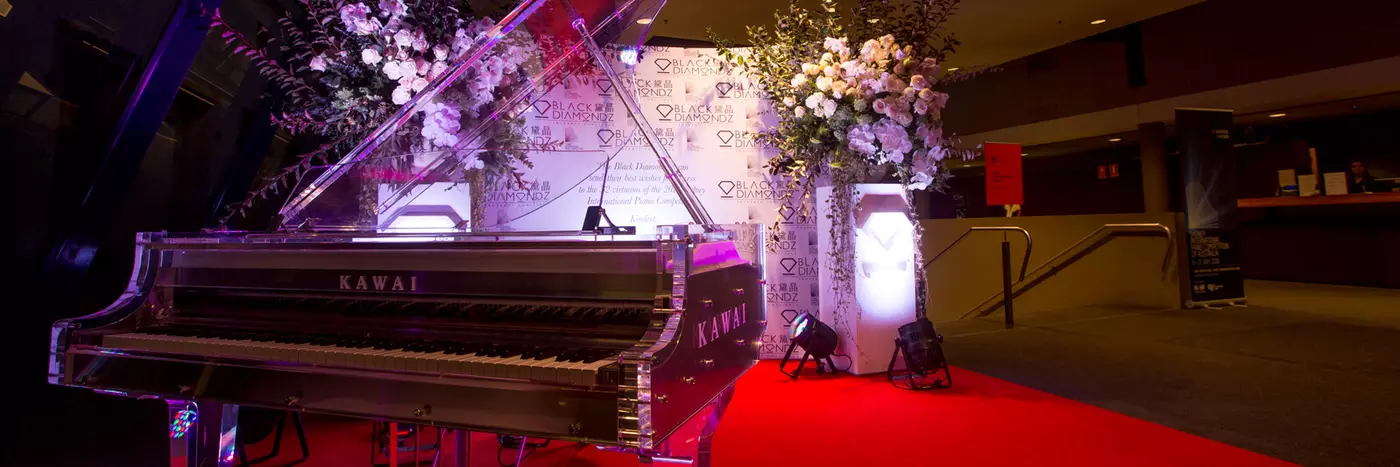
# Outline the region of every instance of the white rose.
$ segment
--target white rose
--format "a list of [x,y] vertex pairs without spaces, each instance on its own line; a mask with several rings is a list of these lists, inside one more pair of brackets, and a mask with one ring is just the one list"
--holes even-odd
[[823,101],[826,100],[826,96],[822,93],[818,92],[810,95],[805,101],[805,105],[809,108],[816,110],[821,106]]
[[411,89],[415,92],[421,91],[428,85],[428,81],[422,77],[418,77],[413,79],[411,83]]
[[836,101],[832,100],[823,100],[821,107],[821,113],[824,118],[828,118],[832,116],[835,112],[837,105]]
[[409,31],[401,29],[393,37],[395,44],[401,47],[410,47],[414,38]]
[[821,73],[821,67],[817,65],[808,63],[804,63],[802,66],[802,70],[804,74],[814,76]]
[[433,63],[428,75],[429,79],[434,79],[438,76],[445,72],[447,68],[447,64],[442,61],[438,61]]
[[928,101],[924,100],[918,100],[913,105],[915,112],[920,115],[926,115],[929,109]]
[[815,82],[817,89],[824,92],[830,90],[831,86],[833,80],[829,77],[825,76],[820,76],[816,78]]
[[367,48],[362,51],[361,57],[363,62],[368,65],[374,65],[378,63],[381,59],[380,53],[376,50],[372,48]]
[[804,86],[807,82],[807,76],[803,74],[797,74],[793,79],[791,83],[793,87],[800,87]]
[[397,80],[401,78],[400,68],[397,62],[389,61],[385,63],[382,69],[383,73],[391,80]]
[[411,60],[406,60],[398,62],[400,69],[400,78],[410,78],[418,74],[418,68],[415,62]]
[[916,98],[918,91],[912,87],[907,87],[902,90],[902,96],[906,98],[911,100]]
[[796,107],[794,110],[794,114],[796,118],[800,118],[799,119],[804,117],[806,112],[806,108],[804,107]]
[[918,95],[918,99],[927,101],[931,100],[935,97],[934,92],[930,89],[926,88],[919,91]]
[[437,61],[443,61],[447,59],[451,50],[447,46],[443,45],[438,45],[432,48],[433,54]]
[[417,51],[423,51],[428,49],[428,44],[426,40],[422,37],[418,37],[413,40],[412,44],[412,48]]
[[404,86],[400,86],[393,91],[392,96],[392,102],[397,105],[402,105],[409,101],[412,96],[410,88]]
[[793,107],[796,103],[796,102],[795,98],[791,96],[786,96],[788,97],[784,97],[782,101],[785,106],[789,107]]
[[834,55],[829,52],[822,54],[820,61],[823,63],[828,63],[832,62],[834,57],[832,56]]

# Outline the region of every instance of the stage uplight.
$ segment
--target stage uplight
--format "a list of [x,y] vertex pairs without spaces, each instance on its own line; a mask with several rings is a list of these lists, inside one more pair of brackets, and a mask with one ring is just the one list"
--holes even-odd
[[[942,337],[937,334],[929,320],[925,318],[920,318],[899,328],[895,344],[896,349],[891,358],[886,377],[898,387],[918,390],[940,388],[951,386],[951,377],[941,345]],[[905,370],[896,373],[895,366],[900,353],[904,353]],[[930,383],[926,380],[930,377],[934,378]]]
[[[834,373],[836,369],[831,357],[838,346],[838,336],[834,329],[818,320],[809,313],[804,313],[792,322],[790,334],[790,344],[785,355],[780,363],[780,372],[794,379],[798,376],[809,357],[817,361],[817,370],[819,374],[829,371]],[[804,353],[796,369],[790,374],[785,367],[796,347],[801,347]]]

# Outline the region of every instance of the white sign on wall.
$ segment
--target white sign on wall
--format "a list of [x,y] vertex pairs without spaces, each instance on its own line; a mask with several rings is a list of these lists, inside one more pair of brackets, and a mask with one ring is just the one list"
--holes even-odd
[[[768,174],[764,164],[775,152],[756,143],[753,135],[777,121],[753,84],[745,78],[720,71],[714,49],[645,47],[631,78],[633,90],[660,143],[668,151],[715,222],[720,224],[753,223],[769,226],[778,221],[780,228],[767,252],[768,330],[763,338],[762,357],[780,359],[788,344],[787,332],[792,321],[803,313],[818,314],[817,235],[815,220],[777,202],[786,183]],[[523,189],[490,179],[484,227],[515,230],[549,230],[581,227],[586,207],[601,203],[617,225],[633,225],[646,235],[658,225],[685,224],[692,221],[659,166],[642,132],[628,117],[626,108],[614,95],[611,82],[601,76],[573,76],[531,105],[523,129],[531,140],[563,143],[557,150],[530,153],[534,167],[524,172],[531,186]]]

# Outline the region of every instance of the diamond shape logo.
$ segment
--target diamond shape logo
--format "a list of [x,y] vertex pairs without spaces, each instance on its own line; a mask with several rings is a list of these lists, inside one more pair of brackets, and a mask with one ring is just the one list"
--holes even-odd
[[778,208],[778,212],[782,218],[786,221],[791,221],[796,212],[795,209],[788,205],[784,204]]
[[662,120],[669,120],[671,116],[675,109],[673,105],[665,104],[659,104],[656,108],[660,114]]
[[785,309],[780,313],[781,317],[785,320],[787,324],[791,324],[800,314],[797,310],[791,309]]
[[900,237],[912,228],[905,212],[907,208],[903,196],[890,194],[872,194],[863,196],[855,221],[861,231],[875,239],[884,249],[889,250],[893,245],[895,239]]
[[719,93],[721,97],[727,97],[728,93],[732,90],[734,86],[733,83],[725,82],[720,82],[715,84],[715,88]]
[[794,258],[782,258],[779,263],[786,273],[791,273],[797,264],[799,262]]
[[545,115],[550,108],[550,103],[547,101],[538,101],[531,105],[537,110],[540,115]]
[[612,91],[613,87],[612,82],[606,79],[597,79],[594,83],[600,94],[601,95],[607,95]]
[[664,58],[658,58],[654,60],[654,63],[657,67],[659,73],[670,73],[669,69],[672,64],[672,60]]
[[716,134],[720,140],[723,146],[728,146],[734,137],[734,132],[729,130],[719,130]]
[[732,197],[730,194],[737,185],[732,181],[726,181],[728,180],[717,183],[723,194],[722,198],[723,197]]
[[609,145],[610,143],[617,135],[613,130],[605,129],[601,129],[597,131],[597,135],[602,145]]

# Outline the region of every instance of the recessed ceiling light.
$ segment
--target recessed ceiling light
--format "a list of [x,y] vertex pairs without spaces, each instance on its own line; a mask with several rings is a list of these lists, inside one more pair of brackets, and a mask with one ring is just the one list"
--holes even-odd
[[651,23],[653,19],[649,18],[641,18],[636,21],[637,24],[643,25],[647,25]]
[[954,68],[949,68],[948,71],[953,72],[959,70],[959,68],[957,67],[952,67]]
[[1112,138],[1108,140],[1111,142],[1119,142],[1123,140],[1120,138]]
[[1105,23],[1108,20],[1104,19],[1098,19],[1093,21],[1089,24],[1093,25],[1097,25]]
[[1021,156],[1028,156],[1028,153],[1021,153]]
[[1276,114],[1271,114],[1267,116],[1270,118],[1278,118],[1283,117],[1287,115],[1286,113],[1274,113]]

